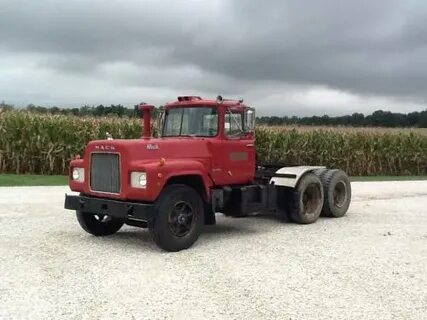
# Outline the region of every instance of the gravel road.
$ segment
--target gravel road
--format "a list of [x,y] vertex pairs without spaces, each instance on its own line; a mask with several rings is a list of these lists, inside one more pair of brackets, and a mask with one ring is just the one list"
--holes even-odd
[[365,182],[353,183],[353,201],[348,215],[340,219],[321,218],[317,223],[305,226],[281,223],[269,217],[227,218],[220,215],[216,226],[209,226],[191,249],[177,253],[166,253],[159,250],[150,239],[148,231],[125,226],[117,235],[97,239],[81,230],[72,212],[63,209],[63,198],[68,189],[64,187],[30,187],[0,188],[0,319],[332,319],[427,319],[427,181],[407,182]]

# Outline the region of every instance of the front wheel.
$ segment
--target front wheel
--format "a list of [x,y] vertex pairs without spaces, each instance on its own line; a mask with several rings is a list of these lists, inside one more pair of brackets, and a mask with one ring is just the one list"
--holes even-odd
[[112,217],[107,215],[90,213],[77,211],[76,213],[77,219],[81,227],[87,232],[93,235],[98,236],[104,236],[111,235],[117,232],[123,225],[124,221]]
[[154,241],[159,247],[167,251],[174,252],[189,248],[198,238],[201,232],[204,222],[204,207],[203,202],[200,196],[193,188],[180,184],[167,186],[161,194],[156,203],[157,211],[156,217],[148,225]]

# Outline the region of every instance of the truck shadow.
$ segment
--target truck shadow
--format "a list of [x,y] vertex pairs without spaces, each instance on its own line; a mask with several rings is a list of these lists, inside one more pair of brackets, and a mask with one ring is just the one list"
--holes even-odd
[[[216,225],[204,226],[201,235],[201,241],[206,242],[206,244],[217,241],[223,241],[225,236],[227,239],[251,236],[264,233],[270,232],[270,226],[279,224],[288,225],[280,223],[274,215],[262,214],[258,214],[245,217],[238,218],[219,216]],[[125,247],[138,250],[147,250],[155,252],[161,251],[155,244],[148,230],[149,229],[126,226],[121,230],[113,235],[105,237],[93,237],[92,240],[113,246]]]
[[216,235],[227,234],[227,236],[237,237],[242,236],[257,234],[267,232],[266,228],[259,227],[261,223],[267,227],[271,224],[275,224],[280,223],[277,218],[273,215],[265,214],[257,214],[244,217],[226,217],[222,216],[218,217],[216,225],[209,226],[205,226],[202,235],[209,235],[207,236]]
[[216,235],[225,234],[233,236],[234,235],[247,235],[257,233],[259,231],[254,228],[250,228],[242,226],[238,226],[227,224],[217,224],[215,225],[209,226],[205,226],[202,232],[202,235]]
[[125,246],[129,248],[141,250],[159,251],[159,248],[155,244],[152,239],[148,229],[143,229],[135,227],[126,227],[125,229],[121,230],[115,234],[111,236],[103,238],[102,239],[110,245],[114,246],[119,244],[121,246]]

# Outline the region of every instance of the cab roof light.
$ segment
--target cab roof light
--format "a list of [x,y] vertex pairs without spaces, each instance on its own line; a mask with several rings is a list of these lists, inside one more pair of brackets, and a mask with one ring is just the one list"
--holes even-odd
[[218,104],[219,103],[223,103],[225,101],[236,101],[240,104],[243,103],[244,100],[242,99],[237,100],[233,99],[225,99],[220,95],[218,95],[216,100]]
[[178,98],[177,98],[179,102],[186,101],[192,101],[201,100],[203,99],[199,96],[178,96]]

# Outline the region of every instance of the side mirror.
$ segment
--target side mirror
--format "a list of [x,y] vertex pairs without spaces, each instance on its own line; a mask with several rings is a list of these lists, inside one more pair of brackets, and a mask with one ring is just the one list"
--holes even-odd
[[254,132],[255,128],[255,110],[251,108],[248,108],[245,112],[244,116],[244,120],[245,128],[244,127],[245,132]]

